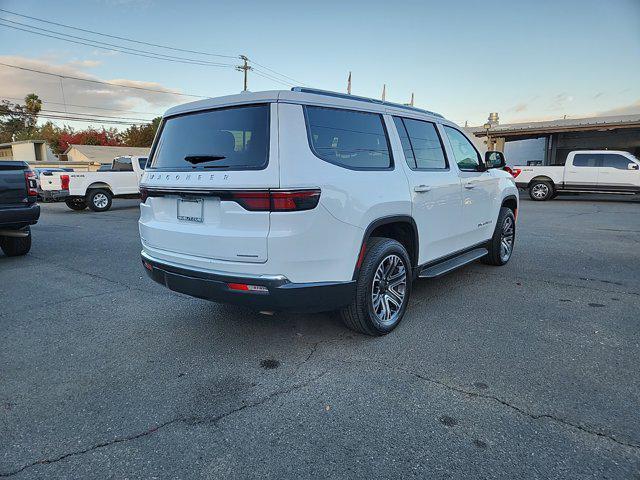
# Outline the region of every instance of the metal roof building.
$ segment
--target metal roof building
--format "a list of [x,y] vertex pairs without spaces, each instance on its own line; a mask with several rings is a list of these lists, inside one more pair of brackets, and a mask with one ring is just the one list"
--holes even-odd
[[103,164],[110,164],[115,157],[131,155],[134,156],[148,156],[150,149],[145,147],[131,147],[109,146],[85,145],[69,145],[64,153],[67,157],[68,161],[79,162],[95,162]]
[[490,149],[504,150],[509,164],[529,164],[560,165],[564,163],[569,152],[576,150],[625,150],[640,157],[640,114],[632,115],[608,116],[508,124],[490,124],[472,129],[473,135],[484,140]]

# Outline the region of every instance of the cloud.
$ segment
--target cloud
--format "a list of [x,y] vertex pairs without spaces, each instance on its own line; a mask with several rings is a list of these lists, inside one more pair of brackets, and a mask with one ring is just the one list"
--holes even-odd
[[640,98],[638,100],[628,105],[626,105],[599,112],[595,115],[602,116],[627,115],[640,114]]
[[592,97],[595,99],[597,99],[603,96],[604,94],[605,93],[601,91],[597,93]]
[[96,67],[102,64],[102,62],[97,60],[75,60],[70,62],[67,64],[74,67],[85,68],[91,68]]
[[527,110],[528,106],[526,103],[520,103],[508,109],[508,112],[512,112],[519,113],[524,111]]
[[[159,83],[129,79],[105,79],[86,72],[86,69],[98,65],[93,60],[74,61],[62,64],[56,64],[49,61],[18,56],[0,56],[1,63],[49,72],[53,74],[83,78],[111,83],[114,87],[70,79],[63,79],[64,95],[67,104],[91,106],[111,109],[148,111],[158,115],[171,106],[189,101],[188,97],[168,93],[164,94],[155,92],[125,88],[121,88],[115,85],[122,85],[153,89],[168,92],[172,90]],[[29,93],[36,93],[45,102],[63,102],[63,98],[60,77],[20,70],[0,65],[0,98],[22,98]],[[97,113],[101,111],[75,107],[69,107],[69,111]],[[106,115],[117,116],[118,112],[101,112]],[[47,107],[51,109],[63,109],[61,105]],[[130,114],[120,113],[124,116],[131,116]]]
[[564,92],[555,95],[551,100],[550,110],[561,110],[565,108],[567,104],[573,102],[573,96],[569,95]]

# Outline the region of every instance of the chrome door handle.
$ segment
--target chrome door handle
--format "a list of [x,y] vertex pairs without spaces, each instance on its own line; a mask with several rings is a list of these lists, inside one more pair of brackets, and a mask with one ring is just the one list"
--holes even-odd
[[422,184],[424,185],[419,185],[414,187],[414,192],[418,193],[422,193],[429,192],[432,188],[433,187],[429,186]]
[[467,189],[472,189],[476,187],[475,182],[468,182],[470,183],[467,183],[463,186]]

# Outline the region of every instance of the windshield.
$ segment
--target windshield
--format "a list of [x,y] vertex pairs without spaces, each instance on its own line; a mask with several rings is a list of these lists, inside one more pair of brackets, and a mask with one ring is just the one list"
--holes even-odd
[[193,170],[217,169],[230,170],[261,169],[266,167],[268,161],[269,143],[269,124],[270,106],[265,104],[221,109],[187,114],[169,118],[164,121],[159,139],[152,154],[151,165],[152,169]]

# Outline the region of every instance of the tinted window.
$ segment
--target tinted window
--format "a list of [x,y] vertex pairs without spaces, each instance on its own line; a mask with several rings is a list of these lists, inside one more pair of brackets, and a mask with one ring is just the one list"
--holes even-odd
[[404,153],[405,159],[410,168],[415,169],[416,167],[416,163],[415,158],[404,123],[400,117],[393,117],[394,122],[399,135]]
[[573,161],[573,166],[578,167],[596,167],[600,166],[602,162],[601,159],[603,155],[595,154],[575,154]]
[[115,171],[133,171],[133,167],[131,162],[131,158],[127,157],[119,157],[115,159],[114,158],[112,170]]
[[440,140],[435,125],[429,122],[414,120],[404,118],[403,122],[406,128],[414,154],[416,165],[418,169],[443,169],[447,168],[446,160]]
[[363,112],[308,106],[306,110],[307,126],[312,149],[317,156],[326,161],[345,167],[359,169],[378,168],[382,169],[391,167],[391,157],[387,139],[381,115]]
[[628,170],[628,164],[632,162],[627,158],[621,155],[617,154],[607,154],[603,156],[603,162],[602,167],[608,167],[623,170]]
[[462,170],[476,170],[481,163],[479,154],[471,143],[464,134],[457,130],[447,126],[443,126],[446,132],[450,142],[457,165]]
[[269,127],[270,105],[260,105],[222,109],[188,114],[169,118],[164,121],[159,139],[152,155],[151,168],[170,169],[223,169],[228,170],[261,169],[267,165],[269,148]]
[[138,159],[140,168],[144,170],[147,162],[147,158],[140,158]]

